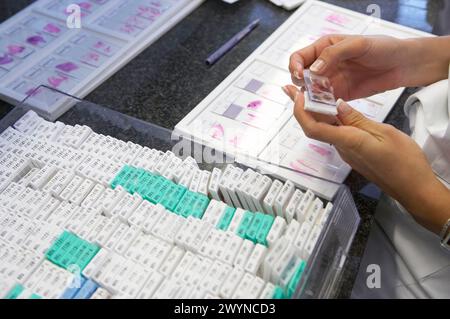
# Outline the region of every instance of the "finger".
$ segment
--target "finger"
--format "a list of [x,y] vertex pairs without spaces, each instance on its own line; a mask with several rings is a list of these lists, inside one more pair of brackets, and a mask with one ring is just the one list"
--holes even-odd
[[351,140],[358,138],[358,129],[353,128],[349,129],[344,126],[335,126],[323,122],[319,122],[311,113],[304,110],[304,94],[294,86],[288,85],[283,88],[286,93],[295,102],[294,113],[295,116],[307,137],[331,144],[338,145],[346,145]]
[[311,113],[312,117],[313,116],[316,121],[326,123],[332,125],[338,125],[339,122],[336,116],[324,114],[316,113]]
[[292,74],[291,79],[293,84],[299,87],[301,87],[305,86],[305,83],[303,79],[299,79],[295,77]]
[[303,78],[303,69],[304,61],[302,57],[299,53],[300,52],[296,52],[291,55],[289,65],[289,70],[292,76],[292,78],[294,78],[298,80],[302,80]]
[[[327,123],[333,125],[338,125],[340,122],[335,116],[317,113],[310,113],[316,121],[321,122]],[[301,86],[299,84],[300,88],[299,90],[303,93],[305,89],[304,88],[304,81]],[[301,82],[303,81],[297,80],[295,81],[297,82]],[[286,90],[285,92],[289,95],[289,94]]]
[[[290,85],[287,85],[282,88],[285,93],[289,96],[294,103],[297,103],[297,100],[299,96],[303,96],[303,92],[294,86]],[[304,98],[303,99],[304,101]]]
[[336,102],[338,113],[337,117],[342,124],[342,125],[355,127],[370,133],[376,137],[381,136],[380,131],[379,124],[367,118],[361,113],[354,109],[347,103],[341,99],[337,99],[339,100]]
[[289,69],[291,73],[295,78],[302,79],[303,77],[303,69],[309,67],[318,58],[320,54],[325,48],[342,39],[342,36],[334,35],[329,35],[322,37],[310,45],[292,54],[290,58]]
[[327,69],[337,65],[341,62],[353,58],[357,58],[363,56],[370,48],[370,43],[367,38],[360,36],[349,36],[349,37],[333,45],[329,45],[322,50],[317,58],[310,68],[311,71],[318,74],[324,74],[327,70]]

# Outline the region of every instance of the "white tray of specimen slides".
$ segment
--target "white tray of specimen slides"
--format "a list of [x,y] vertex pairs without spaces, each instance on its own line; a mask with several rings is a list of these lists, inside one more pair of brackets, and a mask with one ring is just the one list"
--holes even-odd
[[[174,134],[188,136],[235,157],[239,161],[283,179],[293,180],[298,186],[311,189],[324,198],[331,199],[351,170],[332,146],[307,138],[293,116],[293,104],[280,88],[291,82],[288,66],[291,53],[310,44],[323,35],[333,33],[360,34],[381,34],[404,38],[432,35],[318,1],[308,1],[300,8],[259,47],[232,73],[181,121],[176,125]],[[380,122],[384,120],[402,93],[403,87],[364,99],[352,101],[349,103],[370,118]],[[302,172],[311,175],[298,174]]]
[[[33,95],[33,108],[47,119],[54,120],[69,108],[70,104],[60,100],[56,101],[56,95],[49,96],[35,89],[41,84],[81,97],[85,96],[196,8],[204,0],[38,0],[0,25],[0,98],[14,104],[22,100],[29,94]],[[81,9],[81,29],[68,29],[66,22],[70,14],[67,9],[70,4],[78,4]]]

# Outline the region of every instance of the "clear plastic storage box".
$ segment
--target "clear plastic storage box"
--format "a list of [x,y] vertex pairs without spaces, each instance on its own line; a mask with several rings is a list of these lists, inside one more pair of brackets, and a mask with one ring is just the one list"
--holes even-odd
[[[72,107],[57,120],[63,123],[73,125],[77,124],[90,126],[95,132],[111,136],[126,141],[131,141],[135,143],[164,151],[173,149],[173,147],[182,143],[190,144],[194,149],[202,146],[191,141],[176,139],[171,131],[161,127],[120,113],[105,107],[76,98],[50,88],[43,86],[38,88],[38,94],[32,94],[3,118],[0,122],[0,133],[13,124],[30,109],[33,101],[39,95],[39,99],[60,100]],[[305,274],[301,280],[294,295],[295,298],[335,298],[339,292],[345,262],[360,222],[360,218],[349,189],[345,185],[341,185],[338,192],[333,201],[333,211],[325,226],[314,250],[308,261]],[[200,168],[210,170],[214,167],[221,168],[230,163],[234,163],[232,158],[217,156],[219,158],[226,158],[226,163],[219,163],[199,164]],[[148,110],[151,112],[151,105]],[[191,154],[182,154],[186,156]],[[237,166],[243,166],[236,163]]]

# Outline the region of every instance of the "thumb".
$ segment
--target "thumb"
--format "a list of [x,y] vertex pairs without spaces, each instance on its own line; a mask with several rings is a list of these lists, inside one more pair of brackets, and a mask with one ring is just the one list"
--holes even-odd
[[354,109],[347,103],[341,99],[337,99],[339,100],[336,102],[338,113],[337,117],[343,125],[356,127],[363,130],[368,131],[375,126],[375,122],[367,118],[361,113]]

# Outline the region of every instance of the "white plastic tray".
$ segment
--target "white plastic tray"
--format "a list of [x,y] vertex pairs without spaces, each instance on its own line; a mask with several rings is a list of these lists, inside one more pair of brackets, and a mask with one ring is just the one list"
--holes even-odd
[[[282,94],[282,86],[291,82],[288,70],[289,57],[295,51],[311,43],[322,35],[333,33],[362,34],[384,34],[404,38],[432,35],[319,1],[310,0],[304,4],[232,73],[182,120],[175,127],[174,134],[192,137],[211,147],[216,148],[234,157],[240,162],[273,174],[282,179],[289,179],[295,182],[299,187],[310,188],[323,198],[332,199],[340,185],[352,169],[343,162],[334,148],[306,138],[301,128],[293,116],[293,103],[274,102],[273,95]],[[404,89],[401,88],[368,98],[349,102],[371,119],[382,122],[392,109]],[[255,101],[269,110],[263,115],[254,112]],[[249,123],[248,116],[260,117],[257,127]],[[309,175],[297,174],[298,170]],[[250,161],[249,157],[258,159]],[[279,115],[280,108],[284,109]]]
[[[84,97],[161,36],[201,4],[203,0],[91,0],[82,2],[93,6],[87,10],[82,9],[81,29],[69,29],[66,24],[66,15],[63,10],[69,4],[78,2],[74,1],[38,0],[0,25],[0,57],[15,60],[3,65],[0,60],[0,97],[9,102],[15,104],[23,99],[41,84],[49,86],[79,97]],[[55,101],[53,97],[41,95],[40,91],[34,91],[33,108],[47,119],[53,120],[68,110],[69,104]],[[45,64],[50,57],[57,59],[59,63]],[[82,35],[90,37],[87,41],[76,42]],[[21,49],[23,53],[5,54],[5,52],[16,52]],[[117,30],[120,25],[128,32]],[[103,46],[97,47],[98,41],[103,42]],[[75,70],[70,63],[79,68]],[[137,12],[145,17],[137,16]],[[84,71],[76,74],[80,69]],[[74,47],[73,51],[68,47]]]

